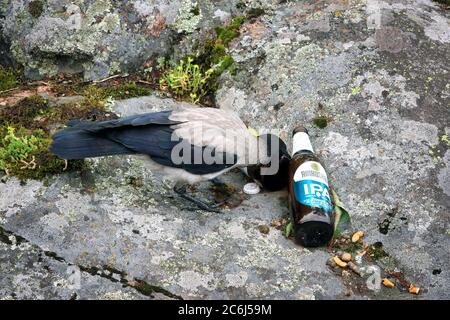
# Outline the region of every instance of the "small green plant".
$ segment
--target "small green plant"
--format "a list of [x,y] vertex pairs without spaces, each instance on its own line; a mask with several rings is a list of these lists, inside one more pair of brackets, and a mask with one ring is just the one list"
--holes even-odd
[[15,176],[21,179],[41,179],[50,174],[60,173],[67,171],[81,170],[86,166],[84,160],[75,160],[67,161],[58,158],[49,152],[48,148],[52,140],[45,131],[41,129],[30,130],[23,127],[16,128],[9,126],[0,128],[0,136],[4,136],[0,140],[0,171],[4,171],[8,175]]
[[198,103],[202,97],[204,97],[207,93],[207,82],[215,70],[211,69],[211,68],[203,72],[199,65],[193,63],[193,57],[188,57],[186,62],[182,59],[178,65],[164,73],[160,80],[160,86],[163,90],[167,88],[177,96],[181,97],[189,95],[193,103]]
[[30,135],[16,135],[14,127],[7,127],[7,133],[2,139],[0,145],[0,169],[7,172],[18,166],[21,169],[35,169],[36,165],[35,158],[33,157],[33,153],[44,146],[48,145],[48,141],[44,138],[44,132],[41,130],[36,130]]
[[232,75],[236,73],[237,68],[232,57],[228,52],[227,47],[230,41],[239,36],[239,30],[241,26],[248,17],[242,16],[237,16],[231,20],[229,24],[215,29],[216,33],[215,37],[207,40],[197,48],[201,53],[195,57],[189,56],[180,60],[179,64],[171,68],[166,67],[166,60],[163,58],[158,59],[158,70],[168,68],[161,76],[159,82],[161,89],[170,91],[179,98],[184,98],[189,97],[193,103],[197,103],[201,102],[207,105],[212,102],[207,97],[218,88],[218,78],[225,70],[229,70]]
[[2,91],[10,89],[14,87],[18,82],[15,72],[13,70],[0,66],[0,91]]

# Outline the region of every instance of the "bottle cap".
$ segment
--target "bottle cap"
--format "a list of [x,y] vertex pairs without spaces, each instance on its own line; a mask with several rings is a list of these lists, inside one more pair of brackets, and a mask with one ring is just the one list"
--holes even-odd
[[247,183],[243,188],[244,193],[252,195],[257,194],[260,192],[260,187],[255,183]]
[[300,125],[297,126],[293,129],[293,133],[292,134],[294,135],[299,132],[304,132],[309,135],[308,131],[304,126]]

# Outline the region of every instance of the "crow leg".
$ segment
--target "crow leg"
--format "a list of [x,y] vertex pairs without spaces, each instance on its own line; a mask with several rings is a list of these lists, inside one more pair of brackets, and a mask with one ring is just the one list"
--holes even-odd
[[175,185],[173,189],[179,196],[195,204],[201,209],[208,211],[219,213],[221,212],[216,208],[224,203],[210,204],[206,203],[200,200],[195,198],[195,197],[188,194],[186,189],[187,185],[183,184],[184,185]]

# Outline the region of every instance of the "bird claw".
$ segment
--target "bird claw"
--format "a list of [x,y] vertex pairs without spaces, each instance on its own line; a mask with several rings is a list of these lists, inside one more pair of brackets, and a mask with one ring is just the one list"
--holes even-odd
[[209,204],[198,199],[192,196],[187,194],[185,185],[181,186],[175,186],[173,189],[178,195],[187,200],[197,205],[197,207],[203,210],[209,211],[211,212],[220,213],[221,211],[217,208],[222,205],[224,204],[224,202],[220,202],[215,204]]

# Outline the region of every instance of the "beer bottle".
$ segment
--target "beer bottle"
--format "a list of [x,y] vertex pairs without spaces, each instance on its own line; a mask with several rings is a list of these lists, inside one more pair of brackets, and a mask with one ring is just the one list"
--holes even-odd
[[314,153],[307,130],[304,127],[300,126],[293,130],[293,155],[289,165],[289,208],[294,224],[294,233],[296,242],[305,247],[316,247],[325,245],[331,240],[333,233],[333,229],[332,216],[333,206],[330,198],[327,175],[322,165],[317,157]]

